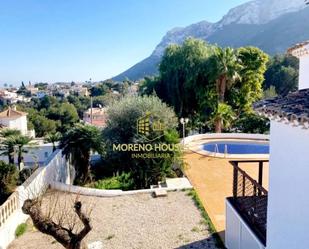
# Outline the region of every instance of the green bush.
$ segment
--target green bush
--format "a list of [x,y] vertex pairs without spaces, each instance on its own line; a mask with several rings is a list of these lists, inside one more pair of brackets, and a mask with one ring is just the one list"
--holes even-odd
[[27,225],[26,223],[22,223],[19,225],[18,226],[15,231],[15,236],[18,237],[19,237],[25,233],[27,229]]
[[[141,146],[151,144],[154,149],[158,144],[177,145],[179,142],[179,137],[176,129],[178,125],[178,120],[173,110],[164,103],[156,96],[127,96],[109,106],[107,112],[108,119],[106,128],[102,132],[103,140],[106,144],[104,158],[110,168],[113,168],[114,172],[130,172],[134,182],[134,188],[138,189],[149,188],[150,185],[155,184],[174,174],[173,169],[173,164],[181,164],[181,160],[180,151],[174,150],[152,149],[145,151],[141,150],[135,151],[123,151],[114,149],[114,145],[128,144],[141,145]],[[153,121],[158,121],[162,129],[156,130],[151,128],[146,137],[141,135],[138,131],[137,127],[137,123],[139,119],[145,117],[150,114]],[[136,154],[140,154],[147,157],[135,157]],[[163,154],[167,157],[155,157],[159,154]]]
[[130,173],[122,173],[121,175],[103,179],[93,183],[93,184],[89,185],[97,189],[117,189],[128,190],[133,189],[134,185],[134,181],[132,178]]
[[5,202],[8,196],[14,191],[16,187],[17,177],[17,170],[15,165],[8,164],[2,161],[0,161],[0,205],[4,202]]

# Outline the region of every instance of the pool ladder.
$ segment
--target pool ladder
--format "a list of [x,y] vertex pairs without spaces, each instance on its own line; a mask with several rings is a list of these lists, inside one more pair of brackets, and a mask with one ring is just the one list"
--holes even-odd
[[[224,157],[225,159],[228,153],[227,143],[226,145],[225,143],[224,150]],[[215,155],[216,157],[218,152],[219,154],[219,151],[218,144],[215,144]]]

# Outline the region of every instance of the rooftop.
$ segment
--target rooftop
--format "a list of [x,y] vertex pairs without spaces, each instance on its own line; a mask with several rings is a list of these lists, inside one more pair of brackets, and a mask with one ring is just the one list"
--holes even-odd
[[[106,111],[106,108],[92,108],[92,115],[104,115]],[[83,113],[85,114],[91,115],[91,108],[88,109],[88,110]]]
[[287,96],[283,97],[280,96],[275,98],[263,100],[255,104],[254,107],[257,112],[270,118],[285,120],[299,125],[308,125],[309,121],[309,89],[304,89],[288,94]]
[[295,45],[287,50],[287,53],[297,57],[300,57],[305,55],[309,55],[309,40],[305,41],[301,43],[299,43]]
[[2,112],[0,112],[0,117],[1,119],[8,118],[17,118],[22,116],[26,116],[27,114],[27,113],[19,111],[16,110],[9,107],[8,109]]

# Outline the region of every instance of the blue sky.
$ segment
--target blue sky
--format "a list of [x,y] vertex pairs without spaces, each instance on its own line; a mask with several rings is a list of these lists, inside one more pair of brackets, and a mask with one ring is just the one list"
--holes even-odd
[[116,75],[148,56],[170,28],[186,26],[199,21],[205,20],[214,22],[219,20],[229,9],[247,1],[245,0],[107,0],[0,0],[0,86],[4,83],[18,84],[22,81],[43,82],[68,81],[84,81],[90,78],[94,80],[103,80]]

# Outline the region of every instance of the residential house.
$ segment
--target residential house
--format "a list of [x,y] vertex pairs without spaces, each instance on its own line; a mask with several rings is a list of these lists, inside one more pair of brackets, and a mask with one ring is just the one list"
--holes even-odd
[[106,113],[106,108],[89,108],[88,110],[83,113],[83,121],[87,124],[93,125],[99,128],[104,128],[106,125],[107,116]]
[[8,128],[11,129],[15,129],[20,130],[23,135],[27,135],[32,137],[36,136],[35,135],[33,130],[29,131],[27,127],[27,113],[19,111],[17,111],[15,106],[13,106],[2,112],[0,112],[0,124],[2,127],[2,129]]
[[72,92],[77,95],[80,96],[88,97],[90,94],[87,87],[84,87],[79,85],[75,85],[72,89]]
[[[270,141],[269,181],[268,192],[261,183],[254,180],[238,167],[240,161],[233,161],[234,171],[233,196],[226,201],[226,221],[225,242],[227,249],[238,249],[242,248],[255,249],[304,249],[309,248],[309,237],[307,231],[309,224],[309,198],[308,194],[309,186],[309,156],[308,152],[309,142],[309,42],[304,42],[293,47],[287,51],[300,59],[299,90],[289,94],[285,97],[278,97],[262,101],[255,105],[256,110],[259,114],[269,117],[271,121]],[[259,174],[263,174],[263,162],[259,161]]]
[[28,98],[24,96],[17,94],[16,92],[4,90],[1,90],[0,93],[0,99],[4,104],[8,105],[12,104],[16,104],[18,102],[30,102],[31,98]]

